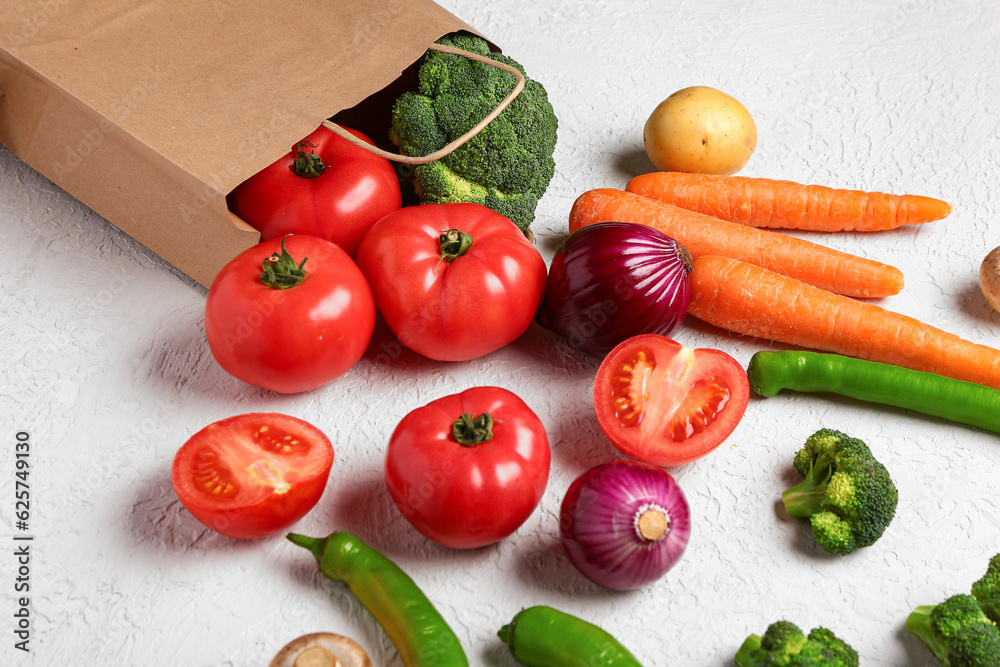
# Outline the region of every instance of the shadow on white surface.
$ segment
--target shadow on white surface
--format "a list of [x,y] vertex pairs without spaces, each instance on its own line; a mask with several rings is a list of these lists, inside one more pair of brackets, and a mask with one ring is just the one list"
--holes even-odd
[[242,540],[227,537],[209,528],[193,517],[181,503],[174,491],[170,477],[170,465],[165,465],[146,476],[142,483],[135,486],[139,489],[131,504],[131,510],[127,516],[125,529],[132,542],[156,554],[171,553],[174,557],[209,551],[244,551],[258,549],[260,544],[269,538],[258,540]]
[[[785,533],[789,548],[808,558],[812,558],[819,562],[840,560],[843,556],[828,553],[820,547],[816,543],[810,523],[808,519],[796,519],[789,517],[782,501],[778,497],[773,506],[775,518],[779,526]],[[786,487],[786,489],[803,480],[793,470]]]
[[[982,325],[995,326],[1000,316],[988,303],[977,280],[971,280],[961,290],[956,300],[956,306],[969,317]],[[995,345],[995,342],[989,342],[990,345]]]
[[637,146],[628,149],[613,156],[612,163],[613,168],[623,179],[623,183],[610,183],[604,187],[624,188],[627,181],[634,177],[644,174],[659,171],[649,159],[640,140]]

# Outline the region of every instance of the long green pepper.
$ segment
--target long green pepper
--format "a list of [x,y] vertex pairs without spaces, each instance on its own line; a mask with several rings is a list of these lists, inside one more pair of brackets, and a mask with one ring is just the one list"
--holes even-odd
[[528,667],[640,667],[639,661],[611,635],[599,627],[574,616],[547,606],[540,605],[527,608],[516,614],[512,621],[500,629],[498,636],[507,644],[511,654],[517,662]]
[[468,667],[469,663],[458,638],[430,601],[409,576],[391,560],[353,534],[345,531],[337,531],[324,538],[314,538],[296,534],[287,534],[289,541],[312,552],[322,573],[331,580],[346,583],[355,596],[380,624],[395,646],[405,667]]
[[865,401],[898,407],[1000,433],[1000,391],[986,386],[921,371],[834,354],[801,351],[755,352],[749,363],[747,371],[751,390],[764,397],[773,396],[783,388],[803,392],[829,392]]

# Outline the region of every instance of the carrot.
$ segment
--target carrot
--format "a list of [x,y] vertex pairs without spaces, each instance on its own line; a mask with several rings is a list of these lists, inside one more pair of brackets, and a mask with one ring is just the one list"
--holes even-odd
[[695,260],[690,276],[691,294],[689,314],[717,327],[733,332],[811,349],[835,353],[937,374],[1000,389],[1000,350],[973,343],[904,315],[887,310],[877,305],[841,296],[738,260],[720,257],[705,256]]
[[625,187],[628,191],[732,222],[755,227],[825,231],[878,231],[939,220],[949,215],[953,207],[944,201],[917,195],[900,195],[833,188],[817,185],[806,185],[786,180],[673,172],[658,172],[632,178]]
[[772,231],[748,227],[691,211],[625,191],[613,189],[596,189],[584,193],[575,201],[570,214],[569,227],[571,232],[589,224],[608,221],[639,223],[657,229],[681,244],[695,257],[706,255],[721,255],[756,264],[822,288],[852,297],[883,297],[898,293],[903,285],[903,275],[897,268],[828,248],[808,241]]

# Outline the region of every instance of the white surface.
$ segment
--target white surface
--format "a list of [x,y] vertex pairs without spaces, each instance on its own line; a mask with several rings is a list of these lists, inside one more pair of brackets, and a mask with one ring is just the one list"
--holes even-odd
[[[361,363],[337,383],[304,395],[280,398],[228,377],[214,362],[203,336],[204,291],[0,147],[0,238],[4,251],[0,297],[1,447],[0,663],[50,665],[262,665],[293,636],[324,629],[359,639],[380,666],[401,664],[381,630],[345,589],[320,577],[310,556],[279,537],[246,543],[209,533],[180,506],[168,480],[171,457],[188,436],[212,421],[249,410],[282,411],[313,421],[334,440],[337,457],[327,494],[296,529],[309,535],[351,529],[390,556],[412,575],[458,632],[473,665],[514,665],[494,633],[524,605],[550,604],[599,624],[619,638],[646,665],[727,666],[744,637],[783,617],[808,629],[822,623],[850,641],[866,665],[931,665],[927,651],[902,628],[909,609],[968,589],[1000,547],[1000,443],[995,435],[902,411],[800,394],[753,400],[731,440],[706,458],[673,471],[692,503],[693,535],[684,559],[663,580],[638,592],[618,595],[589,584],[568,564],[557,542],[557,510],[567,486],[579,473],[618,454],[599,433],[589,395],[596,363],[535,328],[506,349],[470,363],[437,364],[396,349],[383,329]],[[741,99],[757,120],[760,144],[744,173],[845,187],[940,196],[955,205],[951,218],[916,230],[823,236],[819,242],[891,263],[905,271],[906,288],[882,304],[986,345],[1000,345],[1000,320],[977,290],[978,263],[1000,240],[996,231],[1000,101],[1000,4],[986,1],[885,2],[604,1],[588,3],[445,0],[444,5],[497,42],[547,88],[560,120],[556,176],[533,225],[547,261],[564,234],[571,201],[589,187],[620,187],[633,174],[653,170],[642,153],[641,126],[654,106],[673,90],[696,84],[715,86]],[[513,538],[474,552],[447,551],[418,536],[392,505],[381,478],[384,445],[397,419],[424,402],[478,384],[498,384],[519,393],[546,423],[553,450],[553,470],[541,507]],[[898,481],[899,513],[880,543],[845,558],[828,557],[813,545],[807,525],[789,520],[779,506],[779,492],[794,482],[790,456],[820,426],[838,428],[866,440]],[[30,431],[32,444],[32,653],[13,650],[13,437],[18,430]],[[744,364],[766,342],[733,337],[691,322],[675,335],[683,344],[724,349]]]

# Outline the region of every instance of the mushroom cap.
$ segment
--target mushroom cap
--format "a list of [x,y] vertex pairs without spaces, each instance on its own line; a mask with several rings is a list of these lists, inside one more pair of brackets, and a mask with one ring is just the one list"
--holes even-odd
[[289,642],[276,655],[268,667],[372,667],[372,662],[363,648],[352,639],[334,633],[318,632],[301,636]]

